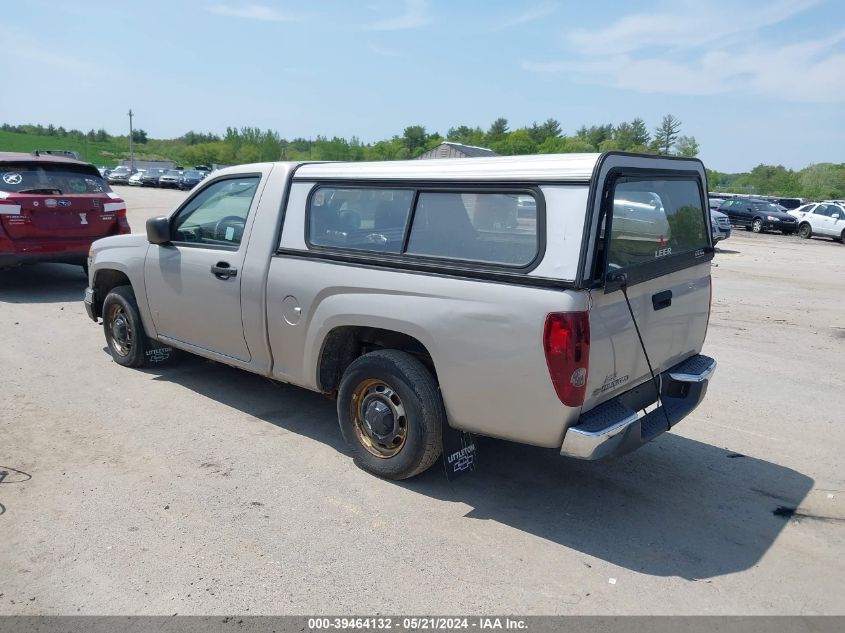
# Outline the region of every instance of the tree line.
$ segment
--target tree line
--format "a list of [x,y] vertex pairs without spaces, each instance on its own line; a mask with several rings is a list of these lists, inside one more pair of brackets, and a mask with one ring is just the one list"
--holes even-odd
[[[229,127],[223,135],[191,131],[175,139],[153,139],[142,129],[133,130],[135,157],[169,159],[184,165],[234,164],[278,160],[336,160],[345,161],[413,159],[447,140],[468,145],[486,147],[502,155],[586,152],[600,152],[614,150],[693,157],[699,154],[699,145],[695,137],[682,134],[682,121],[668,113],[651,131],[640,117],[620,123],[583,126],[566,135],[560,122],[555,119],[511,129],[506,118],[497,118],[486,130],[478,126],[460,125],[449,128],[444,136],[421,125],[407,126],[400,135],[366,144],[356,137],[283,138],[275,131],[249,127]],[[707,169],[709,189],[739,193],[839,199],[845,198],[845,164],[821,163],[795,171],[782,166],[760,165],[746,173],[730,174]],[[128,155],[128,135],[113,136],[103,129],[84,131],[49,125],[18,125],[2,124],[0,130],[41,137],[66,138],[94,143],[124,143]],[[33,138],[34,149],[39,142]]]
[[[511,130],[506,118],[497,118],[486,131],[481,128],[462,125],[450,128],[445,137],[437,132],[429,133],[424,125],[407,126],[400,135],[370,143],[364,143],[354,136],[350,139],[318,135],[308,139],[300,137],[289,140],[281,137],[276,131],[249,127],[227,128],[225,135],[190,131],[178,138],[167,141],[150,139],[143,129],[133,130],[133,143],[150,148],[136,147],[136,152],[143,153],[145,149],[170,153],[168,157],[186,163],[209,164],[228,164],[272,160],[398,160],[415,158],[447,140],[464,144],[487,147],[502,155],[606,151],[615,149],[659,154],[698,155],[698,145],[694,137],[680,135],[681,122],[669,113],[651,133],[641,117],[618,124],[583,126],[570,136],[564,135],[560,122],[554,119]],[[93,142],[106,142],[128,136],[111,136],[104,129],[84,131],[52,126],[3,124],[0,129],[18,133],[61,138],[66,137]]]

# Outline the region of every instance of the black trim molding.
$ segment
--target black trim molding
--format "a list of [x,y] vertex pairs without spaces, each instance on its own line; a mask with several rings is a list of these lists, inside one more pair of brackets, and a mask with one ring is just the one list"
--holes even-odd
[[532,287],[539,287],[560,290],[571,290],[576,289],[574,282],[551,278],[527,275],[521,272],[512,272],[454,265],[448,260],[434,258],[426,259],[415,257],[411,258],[398,255],[366,252],[356,253],[348,251],[306,250],[279,248],[274,255],[280,257],[313,260],[343,265],[410,273],[485,281]]

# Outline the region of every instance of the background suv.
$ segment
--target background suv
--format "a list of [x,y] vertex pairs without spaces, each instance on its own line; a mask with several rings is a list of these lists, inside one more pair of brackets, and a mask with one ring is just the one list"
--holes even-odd
[[81,161],[55,156],[0,152],[0,268],[40,262],[72,263],[87,267],[88,250],[93,241],[103,237],[129,233],[130,229],[126,217],[126,206],[123,200],[114,194],[95,166]]
[[130,177],[137,171],[130,168],[131,167],[119,166],[110,172],[107,178],[109,184],[127,184]]

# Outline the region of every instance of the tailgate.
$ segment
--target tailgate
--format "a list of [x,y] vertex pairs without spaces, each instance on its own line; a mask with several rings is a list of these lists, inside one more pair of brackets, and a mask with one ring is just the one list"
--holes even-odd
[[[675,165],[664,160],[659,170],[645,167],[619,168],[607,175],[600,218],[597,223],[597,280],[603,281],[603,289],[593,290],[590,314],[590,359],[584,412],[650,379],[649,368],[622,290],[624,285],[655,375],[700,352],[706,335],[710,305],[710,262],[712,251],[709,211],[706,201],[703,171],[665,169],[667,165]],[[650,159],[642,158],[638,159],[647,165]]]
[[118,220],[116,210],[125,208],[125,204],[121,201],[111,199],[106,194],[92,194],[52,196],[29,194],[16,194],[6,200],[20,207],[17,215],[5,214],[0,215],[0,220],[6,233],[13,239],[56,238],[96,238],[118,233]]
[[[657,374],[700,352],[706,333],[709,315],[710,295],[710,266],[708,262],[628,287],[628,296],[653,368]],[[651,378],[648,366],[622,292],[616,291],[608,294],[593,293],[593,304],[590,314],[591,339],[589,372],[584,410],[589,409]],[[671,303],[665,306],[668,297],[671,292]]]

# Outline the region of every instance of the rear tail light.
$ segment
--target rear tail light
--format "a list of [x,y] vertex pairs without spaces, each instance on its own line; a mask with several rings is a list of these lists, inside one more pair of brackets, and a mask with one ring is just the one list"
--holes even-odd
[[709,293],[708,302],[708,312],[705,330],[705,339],[706,337],[707,329],[709,329],[709,323],[712,310],[712,275],[708,275],[708,289]]
[[584,404],[588,374],[590,339],[589,311],[575,312],[551,313],[546,317],[543,339],[543,344],[548,368],[553,385],[560,400],[564,405],[571,407],[580,407]]
[[119,234],[127,234],[131,232],[131,230],[128,222],[126,208],[115,211],[118,222]]
[[126,202],[113,194],[109,194],[112,200],[103,205],[103,213],[114,213],[118,223],[118,234],[126,234],[131,232],[127,217]]

